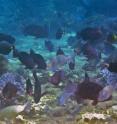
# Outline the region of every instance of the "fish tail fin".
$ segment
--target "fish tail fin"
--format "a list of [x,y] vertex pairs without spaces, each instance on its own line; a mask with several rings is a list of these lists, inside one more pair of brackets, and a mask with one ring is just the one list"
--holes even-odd
[[89,82],[89,76],[87,72],[85,70],[85,82]]
[[18,57],[19,56],[19,52],[13,44],[12,50],[13,48],[13,57]]
[[100,51],[99,53],[99,59],[103,58],[102,57],[102,53]]
[[30,49],[30,54],[34,54],[34,50],[32,49]]
[[33,71],[32,70],[33,76],[36,82],[38,82],[38,78],[36,70],[35,69]]
[[14,46],[13,44],[12,49],[15,50],[15,45]]

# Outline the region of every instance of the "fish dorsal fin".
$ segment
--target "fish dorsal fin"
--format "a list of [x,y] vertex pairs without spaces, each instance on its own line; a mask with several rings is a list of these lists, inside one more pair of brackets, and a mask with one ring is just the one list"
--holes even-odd
[[30,49],[30,54],[34,54],[35,53],[33,49]]
[[14,45],[13,44],[12,50],[13,48],[13,57],[18,57],[20,52],[16,49]]
[[14,50],[16,49],[14,44],[12,47],[13,51]]
[[87,82],[85,83],[90,82],[90,80],[87,72],[85,72],[85,78],[84,82]]
[[60,46],[59,46],[57,51],[56,54],[57,55],[64,55],[64,51],[62,50]]

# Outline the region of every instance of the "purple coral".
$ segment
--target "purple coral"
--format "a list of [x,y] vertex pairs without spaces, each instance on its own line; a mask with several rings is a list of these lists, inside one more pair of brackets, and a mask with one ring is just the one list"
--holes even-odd
[[4,74],[0,77],[0,90],[2,90],[8,82],[9,82],[17,86],[18,90],[18,94],[21,95],[25,93],[25,85],[24,87],[25,83],[25,79],[23,77],[16,73],[12,73],[8,72]]
[[69,82],[65,88],[63,92],[59,98],[58,101],[59,105],[64,105],[68,99],[72,96],[75,96],[75,93],[77,89],[77,84],[72,82]]
[[106,68],[105,68],[101,70],[101,74],[104,78],[106,81],[107,85],[109,85],[113,86],[114,89],[117,89],[117,73],[111,72]]

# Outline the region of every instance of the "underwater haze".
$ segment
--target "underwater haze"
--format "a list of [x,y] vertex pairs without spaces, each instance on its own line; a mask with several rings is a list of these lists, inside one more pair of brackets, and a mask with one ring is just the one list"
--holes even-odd
[[0,124],[117,124],[117,0],[0,0]]
[[[0,12],[1,10],[0,17],[0,26],[1,26],[0,30],[9,32],[9,30],[14,33],[18,32],[19,34],[19,31],[24,25],[32,23],[44,23],[51,22],[55,16],[56,11],[57,12],[60,13],[64,15],[65,13],[66,17],[65,16],[66,20],[71,21],[73,21],[69,19],[72,18],[77,24],[78,22],[76,21],[82,21],[88,17],[95,16],[99,15],[107,17],[116,17],[117,11],[116,12],[117,1],[115,0],[73,0],[68,0],[70,1],[64,0],[32,0],[34,1],[28,0],[19,0],[21,1],[15,0],[11,1],[7,0],[1,0],[0,3]],[[55,20],[59,23],[60,20]]]

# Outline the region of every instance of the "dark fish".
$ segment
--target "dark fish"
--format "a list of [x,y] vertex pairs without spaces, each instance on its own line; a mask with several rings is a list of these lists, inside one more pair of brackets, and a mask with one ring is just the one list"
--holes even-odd
[[47,65],[42,55],[36,53],[32,50],[30,50],[30,56],[37,65],[37,68],[40,69],[44,69],[44,71],[47,67]]
[[50,83],[56,86],[58,86],[61,81],[65,78],[65,75],[63,71],[61,69],[60,71],[56,71],[53,76],[52,75],[49,79]]
[[13,47],[11,44],[6,41],[2,41],[1,43],[0,41],[0,53],[6,55],[7,55],[12,51]]
[[[84,99],[88,99],[93,100],[93,101],[92,105],[96,105],[98,103],[98,99],[100,95],[104,95],[99,93],[102,92],[104,87],[94,82],[91,82],[89,79],[88,75],[86,73],[85,75],[85,80],[81,83],[78,85],[77,89],[75,94],[77,102],[79,102],[79,98]],[[102,101],[107,101],[105,100],[111,99],[109,98],[113,96],[108,96],[108,98],[106,99],[103,98]],[[106,93],[108,94],[108,90]]]
[[89,59],[100,59],[101,57],[101,53],[96,50],[91,44],[87,43],[85,44],[84,44],[81,51],[82,51],[85,56]]
[[13,52],[13,57],[14,57],[18,58],[21,63],[26,66],[27,69],[34,69],[36,66],[36,64],[31,56],[31,55],[26,52],[21,51],[23,52],[21,52],[16,49],[14,49]]
[[41,84],[39,80],[38,79],[37,75],[35,71],[33,71],[33,75],[35,80],[34,87],[34,102],[37,103],[39,102],[41,97],[42,97],[41,90]]
[[13,44],[13,57],[16,58],[20,55],[20,51],[17,50]]
[[2,93],[4,97],[4,98],[8,99],[12,99],[10,98],[15,97],[18,89],[17,88],[14,84],[8,82],[4,88],[3,87]]
[[44,38],[48,37],[48,29],[45,27],[40,25],[33,24],[26,26],[23,30],[23,34],[27,36],[27,35],[34,36],[37,38]]
[[86,82],[88,83],[80,83],[82,84],[78,85],[78,88],[76,93],[76,97],[77,103],[79,101],[79,97],[83,99],[88,99],[93,100],[93,103],[91,104],[96,105],[98,101],[97,102],[99,93],[103,88],[101,86],[95,83],[91,82]]
[[71,55],[71,58],[69,59],[68,64],[70,70],[74,70],[75,68],[75,58],[77,54],[75,51],[75,49]]
[[26,66],[26,68],[30,69],[34,69],[36,66],[36,64],[33,59],[30,55],[31,54],[29,54],[25,52],[20,52],[19,56],[18,57],[18,58],[22,64]]
[[69,69],[72,70],[76,69],[75,68],[75,63],[73,62],[71,62],[67,65],[69,65]]
[[59,28],[56,33],[56,39],[59,40],[62,38],[63,34],[63,30],[60,28]]
[[14,44],[16,40],[15,39],[13,36],[3,33],[0,33],[0,41],[6,41],[10,43],[10,44]]
[[28,95],[32,95],[33,91],[33,87],[30,79],[27,79],[26,82],[26,92]]
[[109,63],[108,71],[109,70],[111,72],[117,73],[117,62],[115,63],[111,63],[113,62]]
[[77,35],[79,36],[80,35],[84,41],[85,40],[94,41],[100,39],[102,37],[102,33],[100,29],[98,28],[86,27],[88,28],[86,28],[82,30],[81,30],[80,34],[78,31]]
[[45,43],[45,47],[48,51],[53,52],[54,50],[54,46],[52,42],[48,40],[46,40]]
[[63,50],[59,47],[56,53],[57,57],[59,55],[65,55]]

